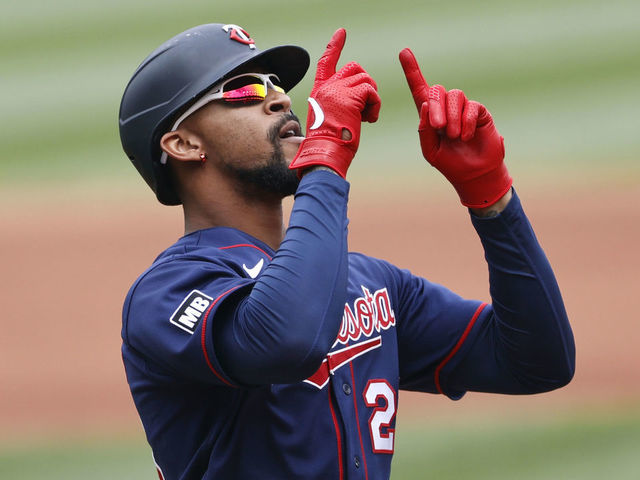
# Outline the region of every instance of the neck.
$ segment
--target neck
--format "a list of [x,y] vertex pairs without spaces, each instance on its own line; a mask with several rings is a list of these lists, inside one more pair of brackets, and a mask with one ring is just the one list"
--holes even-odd
[[223,193],[218,190],[215,195],[204,197],[185,199],[183,204],[185,227],[185,234],[203,229],[221,226],[234,228],[244,232],[264,242],[274,250],[278,249],[284,235],[282,199],[276,197],[264,198],[250,198],[228,191]]

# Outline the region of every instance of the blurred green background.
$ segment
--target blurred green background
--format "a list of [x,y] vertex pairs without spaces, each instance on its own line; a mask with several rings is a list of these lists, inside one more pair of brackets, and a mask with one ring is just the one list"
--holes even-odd
[[[380,122],[365,129],[361,151],[367,161],[356,164],[355,175],[386,175],[394,168],[391,159],[399,155],[419,156],[416,138],[416,116],[396,56],[403,47],[410,46],[420,61],[427,81],[465,90],[468,96],[488,105],[507,143],[509,167],[544,172],[570,169],[579,175],[593,170],[638,173],[635,157],[640,148],[638,129],[638,79],[640,75],[640,3],[633,1],[591,1],[587,0],[520,2],[494,0],[486,2],[378,1],[356,2],[336,1],[204,2],[113,0],[109,2],[60,0],[55,2],[26,0],[7,4],[0,19],[1,86],[3,101],[0,177],[3,184],[39,180],[84,181],[88,178],[115,176],[128,182],[132,172],[120,149],[117,134],[117,113],[120,96],[134,69],[148,53],[167,38],[197,24],[211,22],[236,23],[246,28],[261,48],[290,42],[304,46],[316,60],[337,26],[347,27],[348,37],[342,60],[358,59],[378,82],[384,105]],[[294,106],[304,119],[306,96],[313,82],[310,74],[293,93]]]
[[[407,46],[413,49],[429,82],[464,90],[469,97],[488,105],[505,140],[511,174],[535,185],[589,184],[637,185],[639,177],[640,45],[640,2],[628,0],[515,2],[506,0],[437,2],[412,0],[378,1],[191,1],[183,2],[127,0],[43,1],[5,2],[0,22],[0,91],[3,99],[0,120],[0,191],[10,207],[15,191],[36,196],[44,189],[65,196],[77,195],[77,190],[91,189],[99,195],[150,195],[122,152],[117,133],[117,115],[121,93],[139,62],[162,41],[192,26],[210,22],[234,23],[245,27],[260,48],[289,43],[305,46],[315,61],[335,29],[344,26],[349,34],[342,61],[358,60],[378,82],[383,104],[380,121],[364,128],[359,157],[350,171],[352,183],[398,179],[395,158],[415,157],[417,161],[403,163],[402,182],[419,175],[421,183],[441,180],[424,172],[416,134],[417,116],[397,60],[398,51]],[[549,479],[640,478],[640,413],[633,407],[615,414],[599,415],[587,410],[564,416],[551,415],[514,424],[494,414],[490,422],[477,417],[451,424],[447,419],[423,424],[410,417],[399,417],[394,478]],[[136,424],[131,434],[50,436],[13,442],[4,438],[0,445],[0,479],[155,478],[149,451]],[[291,94],[295,109],[303,119],[313,75],[309,75]]]

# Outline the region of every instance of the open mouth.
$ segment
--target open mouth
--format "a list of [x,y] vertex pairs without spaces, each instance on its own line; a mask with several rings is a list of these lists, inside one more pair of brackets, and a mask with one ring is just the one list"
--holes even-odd
[[293,120],[290,120],[280,129],[279,134],[279,138],[283,139],[294,138],[302,138],[301,129],[299,123]]

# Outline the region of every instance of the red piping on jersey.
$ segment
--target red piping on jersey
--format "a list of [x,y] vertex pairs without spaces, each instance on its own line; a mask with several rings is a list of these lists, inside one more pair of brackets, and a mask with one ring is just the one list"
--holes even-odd
[[155,467],[156,465],[156,469],[158,476],[159,480],[165,480],[164,475],[160,467],[157,463],[154,455],[152,450],[152,457]]
[[250,244],[238,244],[234,245],[222,247],[218,248],[222,250],[241,247],[248,247],[253,248],[258,250],[268,257],[270,261],[272,258],[269,254],[262,249],[254,245]]
[[440,373],[442,369],[453,357],[459,350],[467,338],[471,330],[480,314],[487,305],[487,303],[482,303],[475,312],[462,335],[455,346],[438,366],[435,371],[434,377],[436,389],[440,394],[444,394],[440,382]]
[[351,361],[349,364],[351,372],[352,384],[353,395],[357,429],[359,437],[361,447],[362,457],[362,461],[364,465],[365,475],[365,479],[368,480],[368,472],[366,459],[361,431],[357,406],[356,397],[357,397],[356,390],[355,380],[353,367],[353,363]]
[[213,366],[208,355],[206,347],[206,329],[208,317],[211,310],[221,298],[236,289],[240,287],[240,284],[228,290],[217,297],[212,303],[207,310],[204,316],[203,321],[201,337],[201,344],[205,359],[207,364],[211,370],[216,376],[220,380],[225,384],[229,386],[235,387],[218,373]]
[[339,479],[343,480],[344,476],[343,468],[342,449],[342,445],[341,438],[336,416],[333,408],[331,396],[331,388],[327,388],[329,405],[335,429],[336,433],[338,455],[339,471],[340,472]]
[[376,348],[380,347],[382,343],[380,335],[373,339],[349,346],[337,351],[329,353],[315,373],[303,381],[322,389],[328,382],[330,377],[335,371],[354,359]]

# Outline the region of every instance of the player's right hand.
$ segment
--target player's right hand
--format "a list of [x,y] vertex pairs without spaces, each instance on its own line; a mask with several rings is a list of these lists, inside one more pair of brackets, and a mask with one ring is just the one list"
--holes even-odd
[[374,123],[378,118],[381,103],[376,83],[360,65],[352,61],[336,72],[336,67],[346,39],[346,31],[341,28],[334,33],[324,53],[318,62],[315,80],[309,99],[306,136],[289,168],[298,169],[299,175],[304,169],[317,165],[323,165],[332,169],[345,178],[349,166],[358,148],[360,137],[361,121]]
[[420,117],[418,129],[422,151],[425,159],[445,176],[455,188],[463,205],[473,208],[483,208],[493,205],[511,189],[512,180],[503,161],[504,155],[503,137],[499,135],[489,111],[480,103],[468,100],[463,92],[459,90],[446,91],[441,85],[429,86],[422,75],[418,64],[411,50],[407,48],[400,52],[399,58]]

